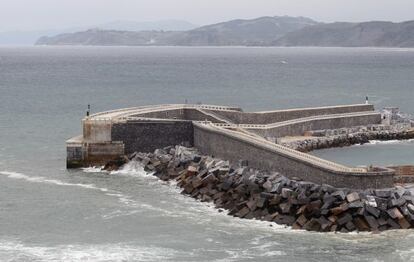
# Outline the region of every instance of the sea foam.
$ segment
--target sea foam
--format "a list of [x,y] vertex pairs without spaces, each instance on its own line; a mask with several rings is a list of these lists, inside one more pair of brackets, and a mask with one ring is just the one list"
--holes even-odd
[[0,240],[0,260],[3,261],[104,261],[164,261],[172,258],[176,255],[177,251],[167,248],[147,246],[135,246],[128,244],[113,244],[91,245],[72,245],[44,246],[30,245],[14,240]]
[[9,177],[7,178],[22,180],[29,182],[51,184],[61,186],[65,186],[80,187],[84,188],[97,190],[105,192],[109,190],[107,188],[103,188],[97,187],[96,186],[92,184],[71,183],[60,181],[62,180],[51,179],[39,176],[29,176],[21,173],[10,171],[0,171],[0,175],[3,175]]

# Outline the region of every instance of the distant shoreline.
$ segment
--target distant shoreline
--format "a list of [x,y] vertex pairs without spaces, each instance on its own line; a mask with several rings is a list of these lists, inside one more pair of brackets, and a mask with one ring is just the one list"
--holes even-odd
[[302,48],[311,49],[324,49],[322,48],[331,49],[335,48],[340,49],[383,49],[390,50],[395,49],[402,50],[400,49],[414,50],[414,47],[394,47],[372,46],[349,47],[347,46],[241,46],[239,45],[229,46],[175,46],[171,45],[147,46],[118,45],[0,45],[0,48],[15,48],[19,47],[24,48],[32,47],[37,48],[60,47],[65,47],[63,48],[72,47],[83,47],[87,48],[99,47],[101,48],[106,47],[110,48],[111,47],[117,47],[126,48],[130,47],[137,48],[155,48],[153,49],[160,48],[209,48],[213,49],[220,48],[245,48],[282,49],[286,48],[287,49],[304,49]]
[[388,47],[414,48],[414,21],[396,23],[384,21],[372,21],[357,23],[341,22],[323,23],[304,17],[290,17],[268,16],[247,20],[239,19],[200,27],[185,31],[134,31],[95,29],[40,37],[35,44],[40,45],[81,45],[104,46],[243,46],[266,47]]

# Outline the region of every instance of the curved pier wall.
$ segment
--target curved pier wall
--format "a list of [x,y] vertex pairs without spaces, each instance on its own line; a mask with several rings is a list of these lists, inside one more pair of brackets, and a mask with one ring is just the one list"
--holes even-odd
[[156,149],[172,145],[177,145],[182,144],[192,146],[193,144],[193,126],[191,121],[167,121],[128,121],[124,123],[114,123],[111,131],[112,141],[122,141],[124,145],[125,154],[129,154],[137,151],[140,152],[152,152]]
[[130,116],[133,117],[138,117],[149,118],[168,119],[173,119],[175,118],[180,119],[184,119],[184,109],[174,109],[170,110],[161,110],[145,113],[143,113]]
[[337,187],[346,187],[359,189],[372,188],[384,188],[393,186],[393,172],[381,173],[374,173],[356,174],[339,172],[335,172],[289,156],[237,136],[209,128],[195,123],[194,126],[194,146],[200,150],[203,154],[211,155],[235,162],[239,161],[240,159],[247,160],[249,165],[254,168],[263,170],[276,171],[290,178],[298,178],[319,184],[328,184]]
[[183,109],[178,109],[158,111],[140,114],[134,115],[132,117],[154,118],[163,119],[179,119],[186,120],[203,121],[207,120],[216,123],[222,123],[224,122],[220,120],[215,117],[214,118],[214,114],[209,115],[204,113],[199,110],[192,108],[185,108]]
[[263,129],[245,128],[251,131],[264,137],[273,137],[296,136],[302,136],[305,131],[315,130],[336,129],[356,126],[376,124],[381,124],[381,113],[367,113],[367,114],[348,116],[336,116],[331,118],[306,120],[295,123],[286,123],[284,126],[283,124],[273,127]]
[[374,111],[374,106],[369,104],[362,104],[360,105],[352,105],[334,106],[311,108],[305,108],[282,110],[273,111],[255,112],[224,111],[209,110],[230,120],[236,124],[267,124],[295,119],[320,115],[336,114],[340,114],[357,112]]

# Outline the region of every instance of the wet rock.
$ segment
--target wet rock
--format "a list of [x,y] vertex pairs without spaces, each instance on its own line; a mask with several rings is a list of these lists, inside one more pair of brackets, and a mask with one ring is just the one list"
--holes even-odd
[[[248,219],[258,219],[291,226],[296,229],[302,228],[313,231],[339,231],[343,232],[360,231],[380,231],[390,229],[411,228],[414,223],[414,196],[402,187],[397,187],[393,189],[356,191],[344,188],[335,188],[328,185],[318,185],[308,182],[289,179],[277,173],[269,173],[245,167],[231,166],[229,162],[207,156],[203,156],[193,149],[187,149],[182,146],[157,150],[153,153],[136,153],[124,158],[123,161],[137,161],[153,174],[163,180],[175,180],[178,187],[182,188],[182,193],[204,202],[211,202],[221,210],[227,210],[230,215]],[[116,163],[113,168],[119,168]]]
[[352,221],[352,216],[348,213],[346,213],[344,214],[338,218],[337,222],[339,225],[343,225],[351,221]]
[[379,210],[374,207],[367,205],[366,207],[365,205],[365,210],[370,214],[377,218],[379,218],[380,212]]
[[359,194],[357,192],[353,192],[349,194],[346,197],[347,201],[350,203],[354,202],[355,201],[360,200]]
[[374,217],[367,215],[364,217],[366,222],[368,223],[369,227],[373,230],[377,230],[379,226],[377,221]]
[[390,217],[394,219],[399,219],[403,218],[403,216],[399,210],[398,208],[393,208],[387,211],[387,212]]
[[282,188],[281,194],[283,198],[287,198],[286,199],[290,197],[291,196],[293,191],[290,189],[286,188]]
[[374,191],[376,196],[380,198],[389,198],[391,196],[391,192],[388,190],[376,190]]
[[398,218],[398,223],[402,229],[407,229],[411,227],[410,223],[403,217],[399,219]]
[[337,191],[336,191],[332,193],[332,197],[333,196],[341,200],[345,200],[346,196],[344,191],[339,191],[341,190]]

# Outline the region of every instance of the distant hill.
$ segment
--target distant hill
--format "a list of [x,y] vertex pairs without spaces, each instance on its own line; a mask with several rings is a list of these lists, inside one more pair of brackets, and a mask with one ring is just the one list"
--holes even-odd
[[235,20],[201,27],[191,30],[179,32],[143,31],[137,32],[106,30],[90,30],[69,34],[58,35],[54,37],[43,37],[38,40],[36,44],[41,45],[168,45],[191,46],[207,46],[212,45],[216,46],[227,45],[269,45],[273,42],[287,33],[307,27],[318,23],[308,18],[298,17],[279,17],[265,17],[249,20]]
[[62,34],[52,37],[42,37],[37,41],[36,45],[89,45],[112,46],[134,46],[157,45],[167,45],[170,39],[180,36],[183,33],[171,31],[167,32],[161,31],[142,31],[138,32],[128,31],[104,30],[96,29],[90,29],[90,30],[74,33]]
[[273,45],[280,46],[331,46],[354,47],[414,47],[414,21],[398,23],[374,21],[373,22],[353,23],[338,23],[320,24],[305,28],[289,33],[277,40],[273,42]]
[[414,47],[414,21],[398,23],[375,21],[371,22],[355,23],[338,22],[334,23],[320,23],[308,18],[300,17],[276,17],[264,17],[248,20],[235,20],[201,27],[185,31],[141,31],[137,32],[113,30],[103,30],[97,29],[59,35],[52,37],[41,37],[36,44],[41,45],[113,45],[162,46],[166,45],[179,46],[332,46],[355,47]]
[[97,25],[78,27],[71,28],[55,29],[31,31],[18,31],[0,32],[0,45],[33,45],[41,36],[53,36],[63,34],[74,33],[82,31],[86,31],[91,28],[106,30],[129,31],[150,31],[154,30],[159,31],[186,31],[199,27],[184,20],[164,20],[144,22],[128,21],[119,20]]
[[276,16],[274,17],[265,17],[249,20],[235,20],[201,27],[196,29],[185,32],[174,44],[179,45],[214,45],[218,46],[225,45],[269,45],[274,41],[288,33],[319,23],[308,18],[298,17],[289,17],[285,16],[281,17]]
[[145,22],[118,20],[120,21],[115,21],[99,25],[94,28],[105,30],[130,31],[186,31],[194,29],[199,27],[195,25],[186,21],[180,20],[164,20]]

